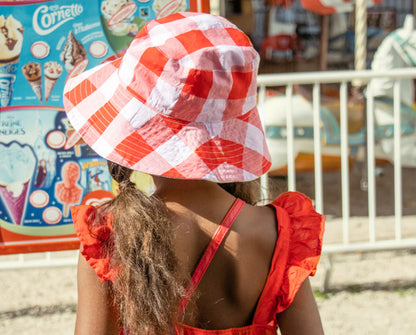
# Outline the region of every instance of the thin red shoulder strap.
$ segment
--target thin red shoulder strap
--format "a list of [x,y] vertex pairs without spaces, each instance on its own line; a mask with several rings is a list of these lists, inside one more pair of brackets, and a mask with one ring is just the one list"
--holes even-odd
[[237,197],[232,206],[231,206],[223,220],[217,228],[211,240],[192,275],[191,281],[186,290],[184,295],[181,300],[179,304],[178,315],[182,315],[193,293],[201,280],[213,258],[215,254],[233,223],[243,207],[245,202]]

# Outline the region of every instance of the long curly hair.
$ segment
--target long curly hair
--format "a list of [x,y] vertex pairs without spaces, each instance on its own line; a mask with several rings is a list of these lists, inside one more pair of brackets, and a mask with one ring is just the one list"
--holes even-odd
[[[105,243],[111,266],[117,271],[117,276],[113,283],[113,292],[116,304],[119,308],[121,326],[130,334],[147,335],[165,335],[171,333],[174,325],[177,320],[177,312],[178,304],[189,281],[189,274],[184,274],[180,272],[172,243],[171,222],[168,210],[164,202],[154,195],[149,196],[137,189],[130,179],[132,170],[108,161],[109,170],[115,181],[119,183],[120,191],[117,197],[98,208],[92,217],[95,224],[100,224],[102,217],[109,218],[115,233]],[[251,204],[255,204],[260,198],[260,186],[259,181],[244,183],[234,183],[220,184],[225,190]]]

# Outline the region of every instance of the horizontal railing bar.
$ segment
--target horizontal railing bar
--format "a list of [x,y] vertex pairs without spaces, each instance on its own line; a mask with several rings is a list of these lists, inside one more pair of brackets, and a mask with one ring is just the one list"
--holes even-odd
[[395,69],[383,71],[366,70],[356,71],[324,71],[320,72],[318,71],[312,72],[296,73],[262,74],[258,75],[257,82],[258,86],[285,86],[289,84],[304,84],[327,83],[339,83],[342,81],[351,81],[355,79],[369,80],[376,78],[390,78],[399,79],[412,77],[416,78],[416,68],[402,68],[400,69]]
[[10,261],[6,261],[0,262],[0,270],[26,269],[31,268],[57,267],[68,266],[76,266],[78,261],[78,257],[64,257],[66,258],[46,259],[27,260],[19,261],[21,260]]
[[327,254],[342,253],[356,252],[375,251],[383,251],[405,249],[416,249],[416,239],[409,239],[396,240],[387,240],[371,242],[358,242],[347,244],[323,244],[323,253]]

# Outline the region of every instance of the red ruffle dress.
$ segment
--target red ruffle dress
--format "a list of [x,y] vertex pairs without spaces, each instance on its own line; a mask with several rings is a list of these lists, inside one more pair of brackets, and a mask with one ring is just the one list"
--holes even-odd
[[[308,276],[315,274],[316,268],[321,252],[324,228],[324,217],[314,210],[311,200],[301,193],[295,192],[288,192],[281,195],[269,205],[276,209],[278,236],[270,270],[256,309],[252,324],[245,327],[217,330],[205,330],[181,324],[176,325],[175,329],[177,334],[190,335],[275,335],[278,327],[276,315],[286,309],[292,302],[301,285]],[[101,256],[102,241],[107,239],[112,230],[109,224],[98,227],[88,227],[88,217],[95,207],[87,206],[72,207],[72,215],[76,232],[80,240],[82,247],[81,253],[92,267],[102,281],[111,280],[115,278],[115,272],[109,268],[109,259]],[[232,217],[230,226],[241,208],[238,208]],[[197,270],[202,263],[210,264],[202,261],[203,257],[195,272],[202,272]],[[212,258],[216,252],[211,253]]]

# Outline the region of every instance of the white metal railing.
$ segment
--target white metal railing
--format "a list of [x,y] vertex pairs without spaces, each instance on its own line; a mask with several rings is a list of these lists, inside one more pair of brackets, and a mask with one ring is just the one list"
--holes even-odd
[[5,255],[0,256],[0,271],[3,270],[23,269],[34,268],[61,267],[64,266],[76,266],[77,264],[79,252],[78,250],[69,250],[67,251],[45,252],[23,254]]
[[[324,243],[323,254],[327,256],[325,264],[326,272],[324,282],[321,289],[325,291],[328,287],[332,270],[332,258],[333,254],[346,252],[387,250],[416,248],[416,238],[409,237],[404,238],[402,234],[403,215],[402,208],[402,183],[401,142],[401,117],[400,80],[407,78],[416,78],[416,68],[407,68],[378,72],[369,70],[359,71],[340,71],[282,74],[264,74],[258,76],[259,100],[259,109],[262,113],[263,123],[267,124],[265,112],[263,108],[266,97],[266,88],[279,86],[285,87],[286,105],[286,131],[288,191],[296,191],[296,176],[294,150],[293,97],[293,85],[313,85],[312,98],[315,193],[315,207],[318,212],[325,214],[323,206],[323,197],[322,160],[321,156],[322,142],[320,138],[320,90],[322,84],[339,84],[340,114],[339,126],[340,130],[341,176],[342,219],[339,223],[342,236],[342,240],[334,243]],[[389,225],[394,224],[394,237],[376,239],[376,193],[375,170],[374,97],[370,81],[375,78],[387,78],[393,80],[394,148],[394,219],[389,220]],[[350,212],[349,181],[348,108],[348,84],[358,80],[365,85],[366,99],[366,148],[368,189],[368,239],[363,241],[352,241],[350,237],[352,232]]]
[[[266,116],[263,109],[266,98],[266,87],[285,87],[286,105],[287,168],[288,190],[292,191],[296,189],[296,179],[294,149],[294,140],[293,107],[292,102],[294,85],[313,85],[312,111],[313,116],[315,190],[315,206],[318,212],[325,213],[323,206],[322,161],[321,157],[322,143],[320,136],[320,89],[322,84],[338,84],[340,93],[340,119],[341,185],[342,213],[342,241],[338,243],[324,244],[324,253],[329,254],[343,252],[380,250],[416,247],[416,238],[410,238],[404,239],[402,235],[402,169],[400,149],[401,145],[400,79],[416,78],[416,68],[406,68],[383,71],[373,71],[369,70],[357,71],[336,71],[282,74],[264,74],[258,76],[259,100],[259,108],[262,112],[263,121],[267,124]],[[393,91],[394,111],[394,192],[395,196],[394,231],[394,238],[390,240],[376,240],[376,199],[375,168],[374,97],[370,81],[375,78],[390,78],[394,83]],[[368,240],[357,242],[350,241],[349,167],[349,151],[347,118],[348,84],[358,79],[365,84],[367,119],[366,133],[368,190]]]
[[[403,238],[402,233],[403,216],[402,209],[401,157],[400,152],[401,141],[400,94],[400,79],[407,78],[416,78],[416,68],[411,68],[390,70],[383,72],[367,71],[339,71],[281,74],[264,74],[258,76],[259,98],[259,108],[261,112],[266,96],[266,87],[272,87],[281,86],[286,88],[286,107],[287,146],[288,190],[292,191],[296,190],[296,183],[295,160],[293,147],[295,143],[292,100],[294,85],[313,84],[312,99],[313,129],[314,137],[313,142],[315,157],[314,165],[315,175],[315,206],[318,212],[325,213],[323,206],[323,178],[321,153],[322,149],[322,143],[320,137],[320,109],[321,105],[320,96],[322,84],[339,84],[340,96],[340,137],[342,218],[341,222],[342,240],[338,243],[324,244],[324,253],[330,256],[335,253],[411,248],[416,248],[416,238]],[[374,133],[374,116],[372,112],[375,101],[369,84],[366,88],[367,94],[367,153],[368,197],[368,239],[364,241],[351,241],[349,190],[349,169],[348,118],[347,102],[348,98],[348,84],[357,79],[367,83],[374,78],[390,78],[394,80],[394,190],[395,197],[394,232],[394,239],[376,239],[376,219]],[[35,259],[30,255],[0,256],[0,269],[47,266],[76,265],[77,253],[70,254],[68,258],[55,257],[55,253],[45,253]],[[261,117],[265,117],[264,112]]]

